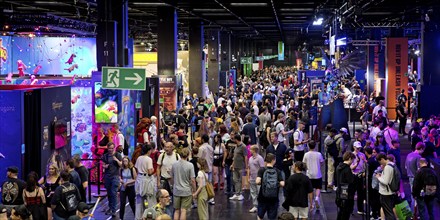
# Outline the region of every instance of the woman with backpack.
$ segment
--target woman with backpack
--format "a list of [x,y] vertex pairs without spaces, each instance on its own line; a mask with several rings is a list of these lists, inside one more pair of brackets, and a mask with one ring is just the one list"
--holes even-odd
[[38,183],[38,175],[36,172],[32,172],[28,174],[26,183],[26,187],[23,191],[23,197],[24,203],[26,207],[32,214],[32,219],[35,220],[46,220],[47,218],[46,198],[43,189],[37,185]]
[[136,195],[134,186],[137,177],[137,173],[132,162],[129,160],[128,156],[124,156],[122,160],[122,165],[120,173],[120,180],[121,184],[120,191],[120,220],[124,219],[125,210],[126,202],[126,198],[128,197],[129,204],[134,214],[135,212],[135,199]]

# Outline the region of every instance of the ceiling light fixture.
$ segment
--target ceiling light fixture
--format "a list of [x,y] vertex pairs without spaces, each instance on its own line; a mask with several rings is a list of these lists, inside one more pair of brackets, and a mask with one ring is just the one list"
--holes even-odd
[[301,12],[308,11],[314,11],[314,9],[312,8],[281,8],[280,11],[297,11]]
[[167,3],[159,2],[133,2],[134,5],[150,6],[164,6],[168,5]]
[[323,21],[323,18],[318,18],[313,21],[313,25],[316,26],[322,25]]
[[242,7],[252,6],[256,7],[254,6],[262,7],[267,6],[267,3],[230,3],[231,6]]

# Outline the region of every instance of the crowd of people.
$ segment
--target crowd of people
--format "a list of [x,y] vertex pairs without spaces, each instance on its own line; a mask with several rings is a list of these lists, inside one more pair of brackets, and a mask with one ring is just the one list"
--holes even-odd
[[[165,109],[159,115],[141,119],[136,128],[137,145],[134,152],[127,152],[123,135],[119,132],[104,144],[99,143],[104,182],[108,197],[107,215],[116,216],[119,195],[119,218],[124,219],[127,199],[136,219],[186,219],[188,210],[197,209],[198,219],[210,219],[209,206],[215,204],[215,194],[225,193],[230,201],[244,201],[243,190],[250,190],[251,212],[258,218],[307,219],[311,211],[320,209],[322,185],[336,193],[336,204],[338,208],[338,219],[348,219],[353,215],[355,196],[358,215],[364,215],[370,211],[374,219],[394,219],[399,218],[395,207],[406,198],[401,179],[402,169],[406,169],[411,187],[413,204],[417,204],[419,216],[423,219],[433,219],[433,201],[436,196],[437,176],[429,165],[431,159],[436,158],[440,143],[437,130],[440,124],[440,118],[432,117],[425,123],[417,121],[416,106],[413,96],[407,97],[404,92],[397,98],[396,119],[388,118],[383,96],[373,93],[368,97],[353,79],[347,79],[338,87],[339,91],[329,91],[326,84],[321,89],[299,81],[293,67],[278,68],[270,67],[237,80],[236,87],[220,88],[219,92],[209,97],[200,97],[196,94],[184,96],[184,106],[176,111]],[[55,164],[50,164],[46,175],[40,179],[36,173],[29,174],[27,184],[17,178],[18,169],[12,167],[8,168],[8,179],[2,186],[4,204],[13,206],[13,215],[24,207],[34,219],[69,219],[82,213],[79,209],[85,200],[85,191],[88,185],[87,169],[83,169],[78,155],[65,162],[63,171]],[[357,100],[355,107],[361,114],[363,129],[355,130],[352,139],[347,128],[334,129],[330,124],[318,134],[318,119],[319,107],[330,104],[336,98],[340,98],[351,108],[353,99]],[[413,151],[402,164],[400,157],[400,140],[407,134]],[[9,184],[17,185],[20,190],[14,194],[6,189]],[[407,132],[405,128],[408,116],[412,118],[412,128]],[[368,196],[369,200],[381,202],[369,202],[368,210],[364,203]],[[394,127],[394,121],[400,121],[398,132]],[[278,214],[279,205],[286,210]],[[322,147],[319,134],[324,139]],[[409,111],[407,103],[412,103]]]

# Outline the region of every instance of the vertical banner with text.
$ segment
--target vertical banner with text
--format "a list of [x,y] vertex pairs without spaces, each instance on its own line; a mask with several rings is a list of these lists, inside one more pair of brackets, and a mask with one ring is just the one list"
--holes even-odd
[[396,115],[397,97],[402,89],[407,89],[408,79],[405,74],[408,68],[408,38],[387,38],[386,45],[387,45],[386,62],[386,80],[387,84],[386,95],[386,105],[388,112],[388,119],[395,119]]
[[284,60],[284,52],[285,54],[284,49],[284,43],[281,41],[279,41],[278,44],[278,60],[282,60],[280,61]]
[[168,75],[158,75],[159,79],[159,99],[160,104],[164,106],[164,110],[166,108],[171,111],[175,111],[177,107],[177,97],[176,80],[176,76]]

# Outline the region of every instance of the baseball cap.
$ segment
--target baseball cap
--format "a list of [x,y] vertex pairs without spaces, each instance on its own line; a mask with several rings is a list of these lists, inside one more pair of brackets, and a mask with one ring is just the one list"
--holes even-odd
[[357,141],[355,142],[354,142],[353,146],[357,148],[362,148],[362,144],[358,141]]
[[14,166],[11,166],[7,168],[7,171],[13,173],[18,173],[19,171],[18,167]]
[[89,207],[86,203],[82,202],[80,202],[77,207],[77,210],[82,213],[88,213],[90,208]]
[[348,132],[348,130],[344,127],[343,126],[340,130],[340,132],[343,132],[347,134]]

